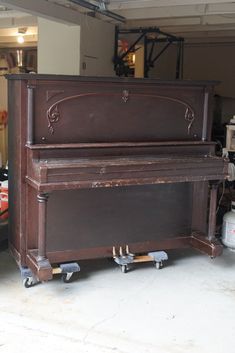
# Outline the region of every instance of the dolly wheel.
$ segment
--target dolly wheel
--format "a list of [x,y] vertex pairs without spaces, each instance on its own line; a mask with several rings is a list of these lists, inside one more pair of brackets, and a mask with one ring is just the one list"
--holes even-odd
[[71,282],[71,278],[73,274],[73,272],[70,272],[66,273],[62,273],[62,277],[61,278],[64,283],[70,283]]
[[127,273],[128,269],[127,265],[120,265],[121,271],[123,273]]
[[25,279],[24,277],[23,284],[25,288],[29,288],[33,286],[35,284],[33,278],[31,277],[26,277]]
[[161,269],[163,266],[162,262],[155,262],[155,266],[157,270]]

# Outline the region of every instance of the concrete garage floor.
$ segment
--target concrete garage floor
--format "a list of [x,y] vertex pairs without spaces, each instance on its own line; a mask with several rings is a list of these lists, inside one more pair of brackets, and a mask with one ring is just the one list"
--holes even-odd
[[188,250],[169,252],[170,259],[164,268],[158,271],[150,264],[139,264],[129,273],[123,275],[116,265],[106,259],[80,262],[82,271],[74,282],[69,284],[62,283],[59,276],[47,283],[38,285],[26,290],[22,285],[19,272],[14,261],[6,251],[0,252],[0,352],[7,353],[49,352],[90,353],[190,353],[231,353],[235,352],[235,254],[226,249],[222,256],[213,260],[203,255]]

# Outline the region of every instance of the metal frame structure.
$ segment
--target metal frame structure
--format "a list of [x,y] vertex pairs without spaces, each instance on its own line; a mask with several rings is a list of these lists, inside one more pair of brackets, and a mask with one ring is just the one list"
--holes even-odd
[[[147,78],[150,69],[153,68],[156,62],[160,57],[168,48],[168,47],[174,43],[178,44],[177,45],[177,51],[176,70],[175,79],[183,79],[183,70],[184,48],[184,38],[175,36],[162,31],[156,27],[143,28],[133,29],[121,29],[116,25],[115,32],[115,38],[114,61],[114,69],[117,76],[128,76],[128,68],[126,64],[126,59],[129,54],[136,51],[135,46],[143,40],[144,42],[144,77]],[[118,42],[122,34],[139,34],[139,36],[121,56],[118,55]],[[165,45],[153,58],[154,49],[157,43],[165,43]],[[149,34],[156,34],[159,35],[150,39]]]
[[92,11],[92,15],[94,16],[97,13],[104,16],[114,19],[116,21],[124,23],[125,22],[125,18],[124,17],[117,14],[108,10],[106,6],[106,1],[104,0],[94,0],[98,3],[96,4],[92,3],[86,0],[70,0],[70,2],[74,3],[80,6],[88,9]]

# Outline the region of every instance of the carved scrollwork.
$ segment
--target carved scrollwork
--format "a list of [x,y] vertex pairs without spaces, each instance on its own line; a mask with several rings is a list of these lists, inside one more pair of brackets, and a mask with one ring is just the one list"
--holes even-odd
[[122,99],[124,103],[128,103],[127,102],[129,99],[129,91],[127,90],[123,90],[123,92]]
[[50,134],[52,134],[54,133],[54,129],[53,124],[57,123],[60,119],[60,114],[58,109],[58,105],[54,105],[47,111],[48,127]]
[[185,108],[184,118],[188,123],[187,131],[188,135],[190,135],[192,126],[195,119],[195,115],[194,111],[190,105],[184,101],[177,98],[169,97],[169,96],[151,95],[141,95],[155,98],[164,99],[169,101],[178,103],[184,106]]
[[187,130],[188,128],[188,135],[190,135],[191,129],[192,126],[194,121],[195,117],[193,110],[189,107],[187,107],[185,111],[185,120],[189,122],[188,126]]
[[55,130],[53,125],[59,121],[61,117],[59,110],[59,108],[58,108],[60,104],[70,100],[79,98],[87,96],[95,96],[98,94],[96,93],[87,93],[83,94],[71,96],[66,97],[59,100],[52,105],[51,106],[47,111],[48,128],[50,133],[50,134],[54,134]]

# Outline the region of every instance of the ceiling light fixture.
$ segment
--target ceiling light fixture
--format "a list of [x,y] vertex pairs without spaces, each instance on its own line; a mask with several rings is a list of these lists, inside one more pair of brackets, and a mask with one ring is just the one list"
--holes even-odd
[[25,41],[23,36],[22,35],[18,35],[17,40],[17,41],[19,44],[23,44],[24,42]]
[[25,42],[24,35],[25,35],[27,31],[27,27],[20,27],[22,28],[18,28],[17,41],[19,44],[23,44]]

